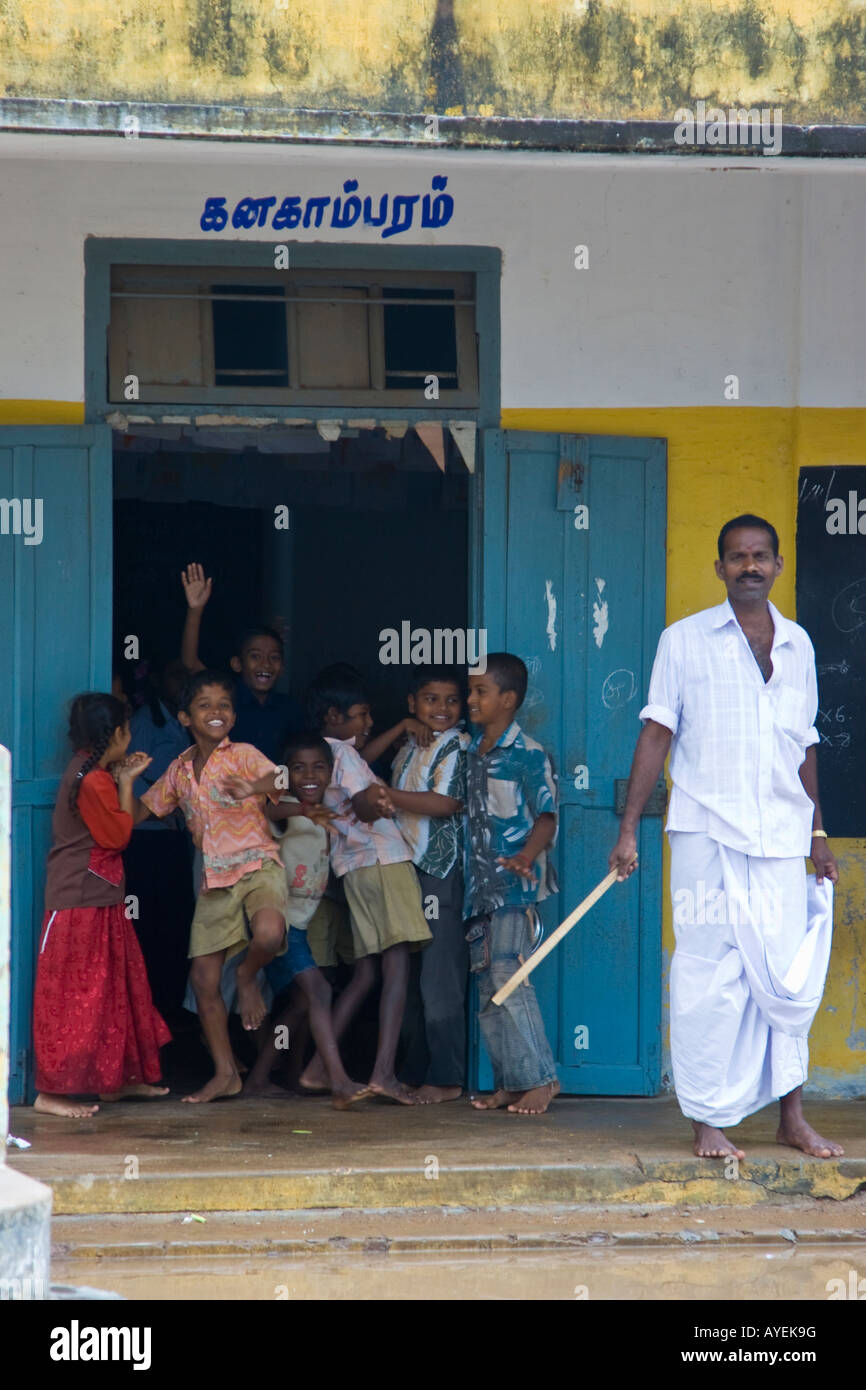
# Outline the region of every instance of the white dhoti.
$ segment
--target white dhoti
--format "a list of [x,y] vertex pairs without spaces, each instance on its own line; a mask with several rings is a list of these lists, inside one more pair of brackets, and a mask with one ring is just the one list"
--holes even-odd
[[808,1069],[807,1034],[823,992],[831,945],[833,885],[827,878],[820,887],[806,872],[803,858],[757,858],[731,849],[699,832],[669,832],[671,851],[671,885],[676,946],[670,977],[671,1051],[676,1092],[684,1116],[719,1127],[731,1126],[805,1082]]

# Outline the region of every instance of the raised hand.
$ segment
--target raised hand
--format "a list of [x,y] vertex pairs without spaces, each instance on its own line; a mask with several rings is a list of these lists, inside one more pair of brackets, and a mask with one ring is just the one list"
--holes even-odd
[[196,563],[191,563],[180,573],[187,603],[190,609],[202,609],[211,597],[213,578],[205,578],[203,566]]

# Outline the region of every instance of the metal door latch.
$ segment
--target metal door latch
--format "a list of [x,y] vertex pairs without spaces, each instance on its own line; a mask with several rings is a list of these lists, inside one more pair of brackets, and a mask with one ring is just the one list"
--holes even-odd
[[[667,802],[667,787],[665,781],[662,779],[657,782],[649,797],[642,813],[643,816],[663,816],[666,810]],[[625,810],[628,784],[628,778],[614,780],[614,810],[616,815],[622,816]]]

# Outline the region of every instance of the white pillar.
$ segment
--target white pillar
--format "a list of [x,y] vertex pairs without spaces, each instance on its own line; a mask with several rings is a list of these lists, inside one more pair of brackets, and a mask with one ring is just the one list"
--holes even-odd
[[51,1189],[8,1166],[6,1162],[6,1137],[8,1130],[9,1025],[10,999],[10,843],[11,821],[11,758],[8,750],[0,745],[0,1300],[48,1297],[49,1286]]

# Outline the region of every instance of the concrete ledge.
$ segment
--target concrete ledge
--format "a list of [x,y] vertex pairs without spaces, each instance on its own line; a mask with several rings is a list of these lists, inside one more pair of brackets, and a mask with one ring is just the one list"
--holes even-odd
[[[529,1204],[581,1205],[595,1202],[604,1203],[721,1206],[750,1206],[783,1195],[846,1199],[866,1185],[866,1161],[853,1159],[821,1164],[798,1162],[740,1164],[740,1176],[734,1181],[696,1159],[691,1162],[620,1165],[572,1165],[440,1167],[435,1193],[439,1207],[508,1207]],[[430,1206],[432,1186],[419,1168],[389,1169],[344,1172],[331,1170],[234,1174],[230,1172],[146,1177],[131,1182],[95,1175],[51,1180],[55,1214],[181,1212],[273,1210],[416,1208]]]
[[846,1156],[825,1162],[774,1143],[775,1114],[754,1115],[735,1132],[748,1157],[735,1168],[691,1155],[691,1132],[672,1099],[563,1099],[541,1117],[521,1117],[504,1111],[481,1114],[466,1103],[407,1108],[366,1101],[349,1112],[334,1112],[326,1099],[285,1099],[243,1099],[210,1106],[190,1106],[173,1101],[106,1106],[91,1119],[69,1122],[23,1109],[15,1111],[14,1129],[32,1141],[31,1149],[13,1156],[15,1167],[52,1187],[55,1216],[95,1214],[345,1210],[492,1208],[611,1205],[751,1207],[782,1198],[849,1199],[866,1184],[866,1146],[861,1103],[814,1104],[809,1113],[818,1130],[843,1142]]
[[50,1188],[4,1164],[0,1164],[0,1297],[34,1296],[32,1288],[48,1288],[50,1252],[50,1226],[52,1195]]

